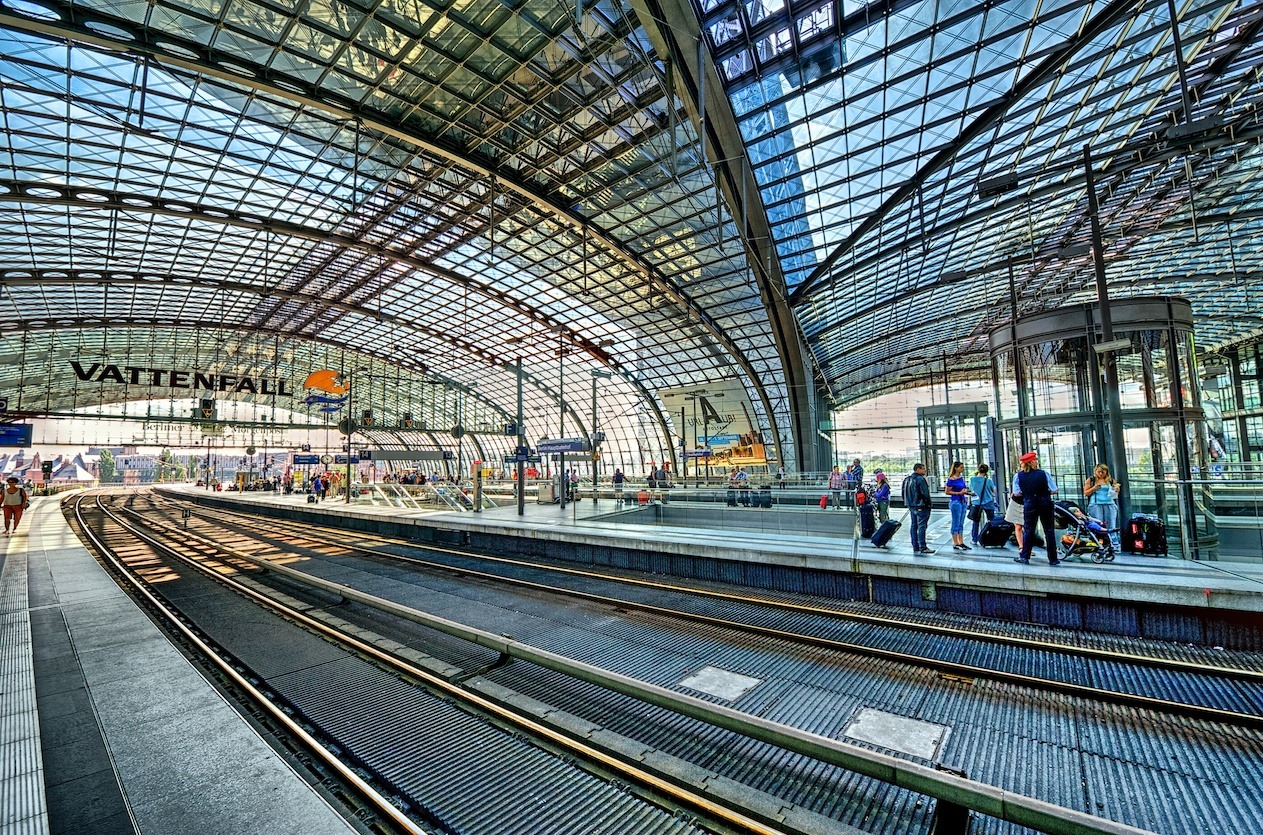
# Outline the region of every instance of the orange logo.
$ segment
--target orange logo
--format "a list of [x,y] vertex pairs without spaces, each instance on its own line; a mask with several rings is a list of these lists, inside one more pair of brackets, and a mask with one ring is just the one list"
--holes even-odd
[[[349,390],[349,386],[342,385],[339,381],[341,375],[336,371],[324,369],[310,373],[304,383],[304,387],[309,392],[303,403],[308,406],[320,405],[320,411],[329,413],[338,411],[346,401]],[[326,394],[312,393],[313,389]]]
[[343,395],[349,391],[349,387],[339,384],[340,374],[336,371],[324,369],[310,373],[302,386],[308,389],[313,388],[334,395]]

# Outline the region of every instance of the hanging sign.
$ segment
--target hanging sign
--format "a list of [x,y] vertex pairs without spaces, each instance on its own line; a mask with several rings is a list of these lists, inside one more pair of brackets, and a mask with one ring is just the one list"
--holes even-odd
[[0,446],[9,447],[26,447],[32,445],[32,426],[28,424],[0,424]]
[[287,387],[287,381],[281,378],[259,378],[241,375],[206,373],[200,371],[166,368],[155,368],[94,362],[86,366],[75,359],[68,361],[79,381],[195,390],[288,396],[293,394]]

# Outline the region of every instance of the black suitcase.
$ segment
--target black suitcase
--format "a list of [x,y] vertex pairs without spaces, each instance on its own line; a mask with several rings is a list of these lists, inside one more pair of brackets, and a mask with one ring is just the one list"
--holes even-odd
[[983,547],[1000,547],[1006,545],[1015,532],[1015,525],[997,517],[984,525],[979,533],[979,544]]
[[755,491],[754,500],[754,506],[757,508],[771,508],[772,504],[772,494],[770,485],[768,486],[762,486]]
[[866,503],[859,506],[859,510],[861,529],[861,537],[871,539],[875,536],[876,526],[874,509],[871,503]]
[[733,489],[728,489],[726,495],[726,504],[730,507],[737,507],[737,502],[736,491]]
[[1146,555],[1163,556],[1168,554],[1165,524],[1159,516],[1150,514],[1134,514],[1123,527],[1122,546],[1124,551]]
[[870,540],[873,545],[879,547],[886,547],[891,539],[901,526],[901,522],[893,520],[889,520],[881,525],[872,536]]

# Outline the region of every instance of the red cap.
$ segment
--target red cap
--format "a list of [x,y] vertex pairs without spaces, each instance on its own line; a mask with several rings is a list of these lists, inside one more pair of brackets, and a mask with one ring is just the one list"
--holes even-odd
[[1031,451],[1024,454],[1019,459],[1021,463],[1030,463],[1035,461],[1038,457],[1036,452]]

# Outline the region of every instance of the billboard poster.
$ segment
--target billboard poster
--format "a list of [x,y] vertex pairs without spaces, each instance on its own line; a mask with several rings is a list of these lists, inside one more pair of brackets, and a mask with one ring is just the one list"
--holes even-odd
[[734,377],[696,385],[658,390],[677,436],[685,439],[685,455],[707,448],[711,449],[710,464],[717,466],[765,466],[769,459],[769,452],[755,419],[755,414],[744,386]]

